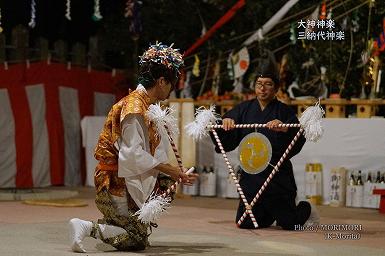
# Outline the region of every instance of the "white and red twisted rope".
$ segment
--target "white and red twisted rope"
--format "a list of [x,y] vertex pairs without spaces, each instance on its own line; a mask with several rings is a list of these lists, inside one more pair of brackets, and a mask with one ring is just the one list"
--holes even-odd
[[[161,196],[164,197],[168,196],[172,191],[174,191],[179,183],[183,181],[182,180],[180,177],[178,181],[177,181],[164,192]],[[193,167],[192,167],[186,171],[185,174],[188,174],[193,172],[195,168]]]
[[[278,169],[286,158],[292,148],[304,130],[301,128],[297,133],[293,139],[276,165],[275,165],[273,170],[268,177],[250,204],[252,208],[257,201],[270,182],[274,175],[278,172],[279,172],[279,169]],[[238,221],[237,226],[241,225],[247,215],[247,211],[246,210]]]
[[182,160],[179,154],[176,144],[175,144],[170,131],[167,125],[164,125],[165,128],[171,145],[172,149],[177,160],[178,166],[183,173],[183,167]]
[[[266,128],[267,126],[267,124],[236,124],[234,128]],[[286,127],[290,128],[301,127],[301,124],[293,123],[295,124],[279,124],[276,126],[281,127]],[[223,125],[208,125],[207,127],[208,129],[212,129],[223,128]]]
[[[175,144],[168,127],[167,125],[164,125],[165,129],[167,132],[168,138],[175,156],[177,160],[178,166],[183,173],[184,170],[181,157],[180,157],[176,144]],[[175,190],[177,186],[183,180],[180,178],[161,195],[164,197],[165,197]],[[191,173],[194,169],[195,168],[190,168],[186,173],[186,174]]]
[[237,190],[240,195],[241,199],[243,202],[245,206],[246,210],[245,212],[249,215],[256,229],[258,226],[257,222],[253,214],[251,209],[252,209],[247,200],[239,183],[236,175],[228,159],[222,144],[218,136],[217,132],[213,129],[211,130],[218,145],[224,159],[226,163],[232,178],[233,179],[236,186]]

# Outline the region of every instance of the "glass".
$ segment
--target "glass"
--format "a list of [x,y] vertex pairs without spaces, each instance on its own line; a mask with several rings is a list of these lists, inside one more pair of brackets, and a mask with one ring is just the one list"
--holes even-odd
[[256,82],[255,87],[259,89],[263,87],[261,86],[263,86],[268,89],[270,89],[274,87],[274,83],[268,82],[264,83],[260,82]]

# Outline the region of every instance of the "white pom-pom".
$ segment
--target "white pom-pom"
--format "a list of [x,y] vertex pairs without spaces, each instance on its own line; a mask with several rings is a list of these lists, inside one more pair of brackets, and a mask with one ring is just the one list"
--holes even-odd
[[211,105],[209,109],[204,108],[203,106],[197,109],[195,116],[196,116],[194,121],[186,125],[185,127],[187,135],[192,136],[194,140],[199,140],[203,138],[204,137],[208,136],[208,132],[207,127],[210,123],[215,124],[217,120],[221,119],[219,115],[215,112],[215,106]]
[[323,116],[325,113],[320,104],[320,99],[315,105],[315,106],[308,107],[302,114],[299,121],[304,129],[305,133],[305,138],[313,142],[316,142],[322,137],[323,133],[322,120]]
[[138,217],[141,222],[147,224],[154,222],[154,223],[160,218],[161,214],[167,210],[170,206],[171,198],[169,197],[163,197],[160,195],[151,195],[148,201],[134,214],[138,216]]
[[157,131],[159,135],[163,134],[167,134],[167,132],[165,127],[166,125],[172,137],[174,140],[179,133],[179,130],[177,124],[177,120],[174,115],[174,110],[171,108],[165,107],[163,110],[158,102],[157,104],[151,104],[148,109],[146,113],[146,114],[150,121],[154,122],[156,126]]

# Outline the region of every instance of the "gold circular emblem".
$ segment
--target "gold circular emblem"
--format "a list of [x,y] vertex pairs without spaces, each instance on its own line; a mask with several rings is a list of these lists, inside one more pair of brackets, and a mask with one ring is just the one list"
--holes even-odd
[[240,165],[244,171],[250,174],[256,174],[264,170],[268,165],[271,159],[272,153],[272,148],[270,143],[266,136],[262,134],[257,132],[253,132],[244,137],[240,143],[238,151],[239,151],[239,157]]

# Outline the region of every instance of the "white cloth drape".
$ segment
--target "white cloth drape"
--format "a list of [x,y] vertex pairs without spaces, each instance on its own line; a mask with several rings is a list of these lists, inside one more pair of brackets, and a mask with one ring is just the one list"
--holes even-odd
[[39,186],[48,186],[51,184],[50,175],[50,168],[49,145],[48,132],[46,120],[46,107],[44,86],[41,84],[37,85],[26,86],[25,88],[31,114],[32,125],[33,141],[32,176],[33,180],[33,184],[39,184]]
[[17,170],[16,163],[16,156],[15,133],[15,123],[8,93],[7,89],[0,89],[0,103],[1,101],[0,110],[1,114],[0,115],[0,164],[0,187],[15,187],[15,178]]
[[81,185],[80,160],[79,156],[81,152],[80,148],[81,140],[81,132],[79,128],[79,124],[81,119],[78,101],[78,91],[75,89],[67,87],[59,87],[59,91],[60,107],[63,123],[64,132],[65,154],[65,177],[64,181],[65,185],[72,186],[77,186]]

